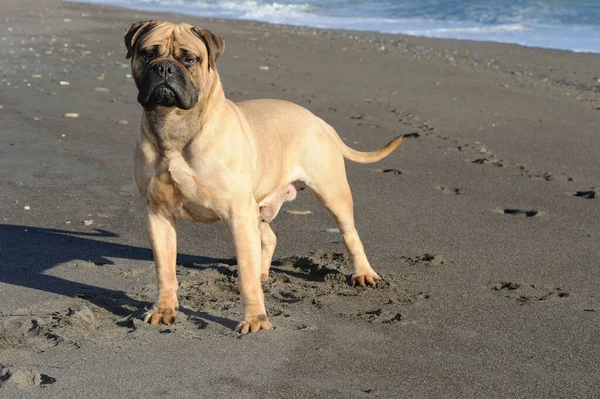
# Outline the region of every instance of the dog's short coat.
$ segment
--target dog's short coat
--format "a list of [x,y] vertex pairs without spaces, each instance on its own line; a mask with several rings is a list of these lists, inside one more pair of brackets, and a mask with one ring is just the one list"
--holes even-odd
[[145,322],[173,324],[178,306],[176,268],[176,218],[204,222],[223,221],[231,231],[238,259],[240,290],[243,306],[243,316],[237,328],[243,334],[271,328],[265,309],[261,281],[267,279],[276,241],[270,222],[275,218],[283,202],[294,199],[298,190],[307,186],[334,217],[354,265],[352,285],[375,285],[380,278],[370,266],[354,225],[353,203],[345,172],[344,158],[363,163],[375,162],[391,153],[403,141],[400,136],[375,152],[359,152],[346,146],[331,126],[302,107],[289,102],[274,100],[255,100],[235,104],[225,98],[215,63],[224,51],[224,41],[212,32],[186,24],[142,20],[129,26],[125,30],[125,42],[134,80],[139,91],[138,100],[144,109],[134,161],[135,179],[148,211],[148,229],[155,260],[158,280],[158,297],[152,309],[145,314]]

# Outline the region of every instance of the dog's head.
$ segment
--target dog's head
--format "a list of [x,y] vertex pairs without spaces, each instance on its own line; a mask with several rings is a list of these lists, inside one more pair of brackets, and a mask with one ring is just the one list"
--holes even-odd
[[224,40],[208,30],[186,24],[174,24],[169,22],[149,21],[141,21],[130,25],[126,28],[124,38],[127,51],[127,59],[131,58],[132,75],[138,89],[138,102],[146,109],[151,109],[157,106],[172,107],[189,110],[197,104],[200,92],[207,87],[209,82],[215,78],[216,61],[224,51]]

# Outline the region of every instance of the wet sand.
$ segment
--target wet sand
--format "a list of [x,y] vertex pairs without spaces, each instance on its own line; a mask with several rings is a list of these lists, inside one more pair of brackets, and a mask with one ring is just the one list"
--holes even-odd
[[[397,397],[596,397],[600,391],[600,245],[599,171],[600,167],[600,55],[527,48],[512,45],[418,38],[361,32],[344,32],[198,18],[42,0],[6,0],[0,8],[0,305],[0,396],[9,398],[204,397],[392,398]],[[399,134],[407,135],[401,147],[386,159],[371,165],[346,164],[354,199],[357,226],[372,264],[385,280],[378,288],[357,289],[347,286],[350,267],[332,218],[306,190],[286,206],[274,223],[280,236],[269,282],[264,285],[268,313],[275,329],[243,337],[232,331],[240,316],[236,263],[229,233],[223,225],[179,224],[178,271],[181,311],[174,326],[149,327],[136,318],[153,300],[156,292],[153,262],[144,227],[144,210],[132,178],[132,155],[140,112],[122,38],[125,25],[143,19],[181,20],[210,29],[224,37],[227,49],[217,65],[229,99],[280,98],[301,104],[334,126],[349,146],[372,151]]]

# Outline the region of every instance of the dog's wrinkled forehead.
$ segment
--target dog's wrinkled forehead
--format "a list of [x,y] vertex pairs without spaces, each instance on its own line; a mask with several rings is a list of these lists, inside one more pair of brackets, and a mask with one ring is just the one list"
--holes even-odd
[[138,48],[145,48],[159,45],[163,51],[171,53],[175,52],[182,48],[201,54],[205,54],[207,50],[206,44],[194,33],[192,25],[186,24],[174,24],[166,22],[161,22],[150,29],[149,33],[140,38],[140,43]]
[[184,24],[173,24],[169,22],[157,22],[152,25],[145,28],[147,31],[142,33],[135,44],[134,51],[138,51],[142,49],[153,47],[160,51],[159,56],[166,56],[174,54],[183,49],[196,53],[197,55],[206,54],[208,50],[205,43],[194,33],[192,25]]
[[176,24],[170,22],[158,21],[141,21],[128,26],[125,31],[125,44],[127,48],[127,58],[132,57],[134,53],[141,49],[152,48],[160,52],[156,56],[162,57],[180,53],[182,50],[193,53],[197,56],[206,55],[208,59],[209,67],[215,70],[215,62],[220,56],[224,49],[224,44],[223,39],[208,30],[204,29],[184,23]]

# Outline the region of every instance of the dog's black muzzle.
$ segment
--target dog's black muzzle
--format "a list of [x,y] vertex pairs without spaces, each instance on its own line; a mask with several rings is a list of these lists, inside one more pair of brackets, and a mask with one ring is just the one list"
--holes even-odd
[[143,75],[138,95],[138,102],[146,109],[160,105],[165,107],[174,106],[186,110],[190,109],[198,102],[198,96],[196,91],[186,78],[185,74],[175,62],[168,60],[162,60],[149,65]]

